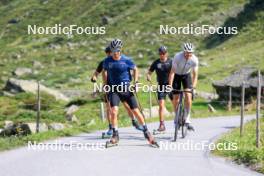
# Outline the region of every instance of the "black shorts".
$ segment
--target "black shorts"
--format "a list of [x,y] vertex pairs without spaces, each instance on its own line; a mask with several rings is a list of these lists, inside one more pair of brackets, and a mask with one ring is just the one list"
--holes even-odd
[[133,93],[131,92],[110,92],[108,97],[109,97],[110,106],[112,107],[115,106],[119,106],[120,101],[125,102],[129,105],[130,109],[133,109],[138,108],[138,105],[135,97]]
[[167,92],[159,91],[157,92],[158,100],[166,99],[167,94],[170,100],[173,100],[173,94],[171,92]]
[[[184,75],[179,75],[175,74],[174,80],[173,83],[173,89],[177,90],[181,90],[181,85],[182,85],[184,89],[192,89],[192,80],[191,73]],[[177,92],[173,92],[173,94],[177,94]]]

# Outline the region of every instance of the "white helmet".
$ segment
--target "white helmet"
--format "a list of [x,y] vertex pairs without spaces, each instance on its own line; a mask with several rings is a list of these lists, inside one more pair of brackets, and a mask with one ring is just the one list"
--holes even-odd
[[121,50],[121,49],[123,45],[122,41],[119,39],[113,39],[115,40],[111,41],[110,46],[112,52],[117,50]]
[[184,43],[183,48],[184,51],[187,52],[194,52],[194,45],[193,47],[192,43]]

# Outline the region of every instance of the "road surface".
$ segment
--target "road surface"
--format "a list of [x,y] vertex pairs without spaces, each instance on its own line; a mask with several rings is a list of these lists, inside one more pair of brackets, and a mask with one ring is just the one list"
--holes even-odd
[[[201,150],[201,147],[196,149],[186,148],[187,144],[200,144],[205,142],[209,143],[215,140],[221,134],[239,125],[239,116],[234,116],[230,117],[221,117],[197,119],[193,119],[193,124],[196,130],[195,132],[189,132],[185,139],[179,139],[177,143],[171,142],[173,131],[172,122],[166,122],[167,126],[167,133],[156,136],[161,145],[161,149],[150,147],[145,140],[141,132],[134,129],[132,127],[119,129],[120,135],[120,143],[118,147],[104,149],[104,144],[107,139],[100,139],[101,131],[71,137],[61,138],[57,140],[47,141],[43,145],[38,145],[38,149],[28,146],[13,150],[0,153],[0,176],[7,176],[80,176],[149,176],[177,175],[184,176],[190,175],[201,176],[232,176],[236,175],[243,176],[262,175],[241,166],[237,165],[225,160],[211,155],[208,146]],[[158,123],[152,123],[147,126],[152,130],[157,127]],[[250,120],[254,116],[247,116],[246,120]]]

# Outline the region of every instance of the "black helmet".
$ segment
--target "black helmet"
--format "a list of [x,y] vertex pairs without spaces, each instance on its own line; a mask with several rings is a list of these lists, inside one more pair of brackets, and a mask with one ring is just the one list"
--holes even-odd
[[163,46],[159,47],[158,51],[160,52],[158,53],[167,53],[167,47],[166,46]]
[[105,49],[105,53],[107,53],[111,52],[111,50],[110,46],[107,46]]

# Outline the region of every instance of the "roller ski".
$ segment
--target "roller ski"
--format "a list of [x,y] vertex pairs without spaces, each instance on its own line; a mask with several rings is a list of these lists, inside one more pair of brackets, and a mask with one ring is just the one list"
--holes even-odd
[[164,134],[165,134],[166,130],[165,125],[162,123],[161,123],[158,129],[154,129],[153,131],[153,135]]
[[113,147],[118,145],[119,140],[119,136],[118,131],[114,132],[113,133],[113,134],[109,142],[108,140],[105,145],[105,148]]
[[151,146],[157,148],[159,148],[159,144],[156,142],[154,138],[149,131],[144,131],[144,136],[148,141]]
[[103,132],[102,135],[102,139],[107,139],[111,138],[112,134],[113,134],[113,130],[111,129],[110,128],[107,132]]

